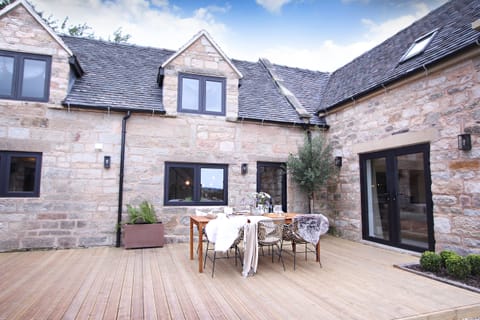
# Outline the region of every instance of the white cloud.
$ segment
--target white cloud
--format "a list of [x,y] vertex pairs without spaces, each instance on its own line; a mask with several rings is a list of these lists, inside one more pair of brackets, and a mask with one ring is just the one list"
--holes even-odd
[[[269,58],[274,63],[328,72],[332,72],[348,63],[357,57],[366,52],[411,24],[426,14],[430,11],[426,5],[422,3],[415,3],[414,8],[415,14],[406,15],[382,22],[376,22],[370,19],[362,19],[361,23],[368,30],[361,36],[359,41],[342,45],[338,40],[326,40],[316,45],[311,46],[308,48],[297,48],[284,44],[269,48],[258,52],[259,55]],[[346,1],[357,1],[355,0],[343,0]]]
[[[183,12],[181,8],[171,4],[166,0],[117,0],[113,1],[95,0],[31,0],[38,10],[43,11],[45,16],[53,15],[57,19],[63,22],[63,18],[69,16],[69,24],[86,24],[91,27],[97,37],[108,39],[120,26],[124,35],[129,33],[132,37],[128,42],[142,45],[175,50],[181,47],[202,29],[206,29],[229,57],[245,60],[255,61],[260,57],[265,57],[275,63],[291,66],[331,72],[342,66],[383,41],[425,14],[430,10],[423,3],[416,3],[412,14],[381,22],[371,19],[363,19],[361,23],[366,31],[357,37],[358,41],[350,43],[341,43],[341,39],[313,39],[304,45],[290,44],[286,37],[283,42],[266,47],[268,42],[255,42],[240,30],[233,30],[217,20],[215,17],[230,10],[230,6],[211,6],[198,8],[193,12]],[[256,0],[259,4],[277,13],[289,0]],[[447,0],[437,0],[439,5]],[[347,1],[365,1],[363,0],[343,0]],[[268,35],[260,38],[267,39]]]
[[152,3],[155,7],[155,11],[151,7],[148,0],[121,0],[113,1],[91,0],[31,0],[37,10],[44,12],[44,16],[52,15],[62,22],[64,17],[69,17],[68,24],[76,25],[85,23],[91,27],[96,36],[105,39],[111,37],[114,31],[121,27],[123,34],[129,34],[133,37],[128,42],[142,45],[176,50],[202,29],[206,30],[220,43],[227,38],[227,26],[215,20],[215,14],[227,11],[229,7],[212,6],[203,8],[197,8],[193,13],[183,13],[178,7],[171,5],[165,0],[156,0]]
[[273,13],[277,14],[281,12],[281,8],[286,4],[290,2],[292,0],[256,0],[256,3],[263,7],[270,12]]

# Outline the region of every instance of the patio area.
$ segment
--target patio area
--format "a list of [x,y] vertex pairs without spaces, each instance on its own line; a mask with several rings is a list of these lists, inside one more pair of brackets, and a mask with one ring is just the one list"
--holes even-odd
[[480,294],[432,280],[393,267],[392,265],[419,261],[416,256],[365,244],[324,236],[321,243],[322,269],[312,256],[307,262],[302,258],[297,259],[297,269],[293,271],[293,257],[285,253],[286,272],[279,262],[272,263],[270,257],[260,257],[257,275],[243,279],[240,265],[235,266],[234,259],[217,260],[214,279],[211,275],[211,262],[207,261],[205,273],[198,273],[198,260],[189,260],[189,244],[168,244],[162,248],[126,250],[122,248],[104,247],[81,249],[0,253],[0,319],[295,319],[474,319],[480,316]]

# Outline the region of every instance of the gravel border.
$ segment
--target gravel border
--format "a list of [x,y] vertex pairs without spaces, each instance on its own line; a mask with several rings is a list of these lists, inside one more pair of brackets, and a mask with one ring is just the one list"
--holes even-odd
[[470,286],[460,282],[447,279],[440,277],[437,276],[432,273],[427,272],[423,272],[409,268],[408,267],[410,266],[417,265],[417,263],[410,263],[408,264],[395,264],[394,267],[419,275],[435,280],[452,285],[468,290],[475,292],[480,294],[480,289]]

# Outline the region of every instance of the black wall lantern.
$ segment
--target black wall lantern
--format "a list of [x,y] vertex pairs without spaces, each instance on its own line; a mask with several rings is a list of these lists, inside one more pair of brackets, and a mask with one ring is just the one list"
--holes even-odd
[[111,164],[111,157],[109,156],[104,156],[104,167],[105,169],[109,169]]
[[467,133],[468,134],[462,134],[458,135],[458,149],[461,150],[466,151],[471,150],[472,147],[471,142],[471,135]]
[[241,174],[244,175],[248,173],[248,164],[246,163],[242,163],[241,166]]
[[334,158],[334,162],[335,166],[339,168],[342,167],[342,158],[341,156],[337,156]]

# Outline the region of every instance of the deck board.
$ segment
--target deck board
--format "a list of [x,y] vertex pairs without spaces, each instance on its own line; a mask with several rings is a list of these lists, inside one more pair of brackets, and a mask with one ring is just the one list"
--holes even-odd
[[297,256],[297,269],[293,271],[293,256],[284,253],[286,272],[279,261],[272,263],[270,256],[260,257],[257,275],[247,278],[241,277],[241,265],[234,265],[234,259],[217,259],[214,278],[211,277],[212,263],[208,259],[204,274],[198,273],[198,260],[190,260],[188,244],[168,244],[160,248],[126,250],[122,248],[106,247],[79,249],[0,253],[0,320],[9,319],[269,319],[292,318],[315,319],[458,319],[480,317],[480,294],[432,280],[396,268],[392,265],[418,261],[418,256],[327,236],[322,239],[322,269],[311,255],[306,262],[301,254]]

